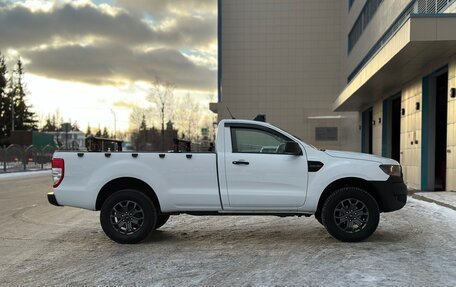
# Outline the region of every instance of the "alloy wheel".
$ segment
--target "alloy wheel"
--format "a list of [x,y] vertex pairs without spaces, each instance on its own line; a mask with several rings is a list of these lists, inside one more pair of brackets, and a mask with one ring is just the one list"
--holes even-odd
[[338,228],[345,232],[350,233],[356,233],[364,229],[369,219],[369,212],[367,206],[360,200],[353,198],[348,198],[350,199],[345,199],[339,202],[334,210],[334,219],[336,224]]
[[121,234],[128,235],[136,233],[142,226],[144,222],[144,212],[140,205],[134,201],[128,200],[123,200],[114,205],[114,206],[111,210],[110,217],[112,226],[115,230]]

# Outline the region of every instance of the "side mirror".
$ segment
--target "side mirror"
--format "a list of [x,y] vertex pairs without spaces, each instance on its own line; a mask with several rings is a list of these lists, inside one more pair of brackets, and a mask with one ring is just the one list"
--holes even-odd
[[301,148],[298,143],[290,141],[291,142],[286,142],[285,146],[285,150],[284,153],[286,154],[299,156],[303,154]]

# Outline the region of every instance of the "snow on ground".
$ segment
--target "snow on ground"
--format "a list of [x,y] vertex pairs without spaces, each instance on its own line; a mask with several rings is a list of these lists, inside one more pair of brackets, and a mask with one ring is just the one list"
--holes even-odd
[[453,210],[449,208],[443,207],[435,203],[432,203],[424,201],[414,199],[409,197],[408,200],[409,200],[409,204],[413,204],[421,207],[429,212],[431,212],[434,216],[445,217],[447,218],[454,223],[456,228],[456,211]]
[[418,192],[411,195],[415,198],[422,200],[434,202],[439,203],[439,204],[454,209],[452,210],[456,210],[456,192],[448,191],[444,192]]
[[0,173],[0,180],[4,179],[8,179],[26,177],[33,177],[47,175],[47,174],[51,175],[51,171],[49,170],[41,170],[39,171],[30,171],[18,172],[4,173]]
[[379,228],[369,239],[359,243],[343,243],[332,238],[314,218],[259,216],[172,216],[169,222],[153,233],[151,237],[140,244],[132,245],[122,245],[114,243],[105,236],[99,224],[99,212],[49,205],[45,195],[53,183],[50,176],[0,181],[0,242],[0,286],[227,286],[373,286],[414,286],[456,286],[456,211],[430,203],[410,198],[406,206],[399,211],[382,214]]

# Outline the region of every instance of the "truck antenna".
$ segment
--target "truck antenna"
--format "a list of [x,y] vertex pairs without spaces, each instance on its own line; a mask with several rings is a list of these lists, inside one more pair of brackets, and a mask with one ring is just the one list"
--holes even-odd
[[231,112],[228,106],[226,104],[226,107],[232,119],[236,119]]

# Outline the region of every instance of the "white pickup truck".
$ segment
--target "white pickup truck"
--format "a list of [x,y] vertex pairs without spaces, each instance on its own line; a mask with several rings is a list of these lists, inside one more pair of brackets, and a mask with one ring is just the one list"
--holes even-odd
[[171,215],[185,214],[196,215],[242,215],[315,216],[333,237],[342,241],[360,241],[370,236],[377,228],[381,212],[390,212],[400,209],[406,204],[407,188],[403,181],[400,164],[394,160],[366,154],[347,152],[319,150],[294,136],[268,123],[244,120],[224,120],[219,123],[215,150],[202,153],[183,152],[153,153],[117,152],[56,152],[52,162],[53,192],[48,193],[49,203],[59,206],[64,205],[100,211],[101,226],[108,237],[119,243],[137,243],[144,239],[149,233],[165,224]]

